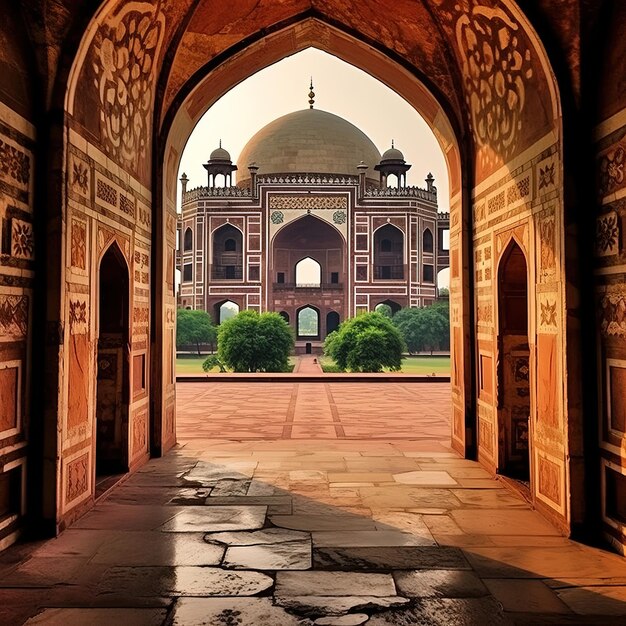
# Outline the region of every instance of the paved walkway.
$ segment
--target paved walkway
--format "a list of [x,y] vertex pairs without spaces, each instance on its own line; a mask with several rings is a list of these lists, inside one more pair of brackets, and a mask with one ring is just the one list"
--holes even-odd
[[[33,615],[29,623],[73,625],[147,624],[230,626],[416,625],[569,624],[626,624],[626,559],[569,541],[476,464],[451,453],[444,432],[448,400],[432,395],[444,386],[358,385],[324,385],[257,384],[204,388],[198,384],[179,385],[179,446],[165,457],[151,461],[57,539],[11,550],[0,556],[0,624],[20,624]],[[309,439],[293,430],[317,419],[331,427]],[[400,408],[401,427],[385,415]]]
[[447,450],[449,445],[450,386],[444,383],[320,383],[199,383],[179,384],[177,388],[179,413],[185,419],[178,419],[178,440],[228,438],[245,440],[252,439],[377,439],[382,440],[409,439],[429,442],[430,449]]
[[295,357],[295,361],[293,373],[296,373],[304,375],[322,375],[323,371],[318,362],[318,357],[311,355],[303,355]]

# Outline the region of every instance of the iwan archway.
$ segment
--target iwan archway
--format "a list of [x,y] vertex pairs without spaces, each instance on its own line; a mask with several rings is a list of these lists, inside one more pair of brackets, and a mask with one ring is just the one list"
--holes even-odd
[[[263,38],[262,54],[255,44],[247,46],[220,65],[214,67],[210,64],[203,68],[204,75],[199,74],[194,77],[195,85],[191,83],[185,86],[186,96],[181,95],[176,112],[164,117],[163,128],[168,130],[168,141],[163,150],[163,206],[169,215],[174,216],[178,165],[187,138],[202,115],[223,93],[255,71],[307,47],[318,47],[364,70],[400,94],[422,115],[433,129],[439,141],[447,164],[451,192],[450,205],[455,218],[455,227],[451,229],[451,247],[455,245],[454,305],[459,337],[469,336],[469,312],[461,296],[468,283],[462,274],[464,249],[464,240],[463,219],[465,197],[462,186],[462,154],[453,127],[458,120],[451,121],[446,109],[440,105],[433,93],[425,87],[423,77],[416,72],[412,73],[400,63],[356,38],[320,19],[307,16],[295,25],[289,25]],[[467,366],[459,367],[455,375],[455,388],[454,401],[457,406],[455,413],[458,417],[474,414],[470,404],[470,347],[457,342],[454,360],[457,364],[468,362]],[[475,444],[475,436],[466,437],[466,430],[464,425],[454,431],[455,446],[465,454],[467,445]],[[472,417],[468,423],[468,433],[474,432],[476,427]],[[295,46],[292,37],[293,32],[299,33]],[[463,323],[466,330],[460,330]]]
[[[527,249],[531,267],[529,285],[542,285],[528,294],[530,351],[539,351],[531,366],[538,381],[531,419],[536,440],[533,447],[534,503],[566,530],[580,520],[579,497],[569,476],[582,470],[578,435],[577,390],[564,386],[564,369],[570,359],[565,296],[567,249],[564,242],[561,117],[558,90],[545,50],[525,16],[513,2],[492,3],[425,0],[395,11],[398,30],[392,37],[377,16],[388,16],[377,3],[367,3],[373,19],[363,20],[338,3],[292,5],[283,3],[263,13],[257,7],[240,20],[237,7],[226,17],[207,0],[187,14],[181,5],[107,3],[93,20],[73,64],[65,94],[67,122],[64,147],[66,172],[78,172],[67,200],[59,198],[69,237],[90,231],[88,259],[113,236],[120,237],[132,260],[133,318],[131,357],[149,352],[149,396],[139,393],[130,408],[131,433],[137,441],[135,463],[145,456],[141,437],[148,429],[151,453],[161,454],[175,443],[174,336],[175,313],[174,270],[176,227],[176,173],[184,144],[202,113],[228,89],[257,70],[307,47],[316,46],[366,71],[399,93],[422,114],[437,136],[448,165],[451,190],[450,230],[453,446],[464,454],[474,454],[492,471],[496,462],[496,405],[492,388],[479,385],[495,378],[495,269],[512,231]],[[53,491],[71,475],[78,459],[92,468],[92,447],[85,428],[70,428],[59,411],[59,427],[55,442],[60,460],[46,475]],[[63,287],[50,308],[70,328],[67,302],[84,299],[91,283],[91,266],[80,259],[51,254],[53,279],[63,258]],[[111,46],[134,50],[142,82],[141,99],[134,92],[116,94],[112,87],[125,57],[111,57]],[[91,499],[88,482],[84,490],[50,509],[57,525],[77,515],[78,505]],[[51,405],[63,407],[68,382],[83,374],[71,361]],[[69,249],[63,230],[49,242],[52,251]],[[94,402],[90,396],[85,420],[91,424]],[[550,371],[543,370],[544,356],[557,366]],[[51,347],[51,362],[63,358]],[[102,208],[96,215],[89,212],[92,204]],[[541,316],[547,306],[555,315]],[[140,111],[128,112],[127,101]],[[91,329],[89,319],[80,332]]]

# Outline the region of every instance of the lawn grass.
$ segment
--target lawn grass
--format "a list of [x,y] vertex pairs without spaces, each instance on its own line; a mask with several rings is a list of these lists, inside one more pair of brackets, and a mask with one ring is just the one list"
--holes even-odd
[[[196,356],[198,355],[177,355],[176,362],[176,374],[196,374],[200,375],[205,373],[202,368],[202,364],[208,355]],[[216,366],[215,371],[220,370]]]
[[[176,362],[176,375],[201,375],[206,374],[202,368],[202,363],[204,362],[208,355],[196,356],[198,355],[177,355]],[[216,366],[209,373],[218,373],[220,368]],[[295,362],[291,357],[290,362],[291,369],[293,369]]]
[[[429,375],[433,374],[440,375],[450,375],[450,356],[438,356],[420,355],[418,356],[411,356],[403,358],[401,373],[421,375]],[[337,371],[333,360],[326,357],[320,357],[320,363],[325,372],[330,373]]]
[[[421,355],[415,356],[405,357],[402,362],[402,373],[410,374],[423,375],[437,374],[438,375],[450,375],[450,357],[446,356],[435,356]],[[201,375],[205,373],[202,368],[202,364],[208,355],[199,356],[195,355],[178,355],[176,361],[176,373],[179,375],[192,374]],[[327,357],[320,357],[319,360],[322,367],[329,366],[329,370],[333,369],[334,362]],[[216,367],[210,372],[217,373],[220,369]],[[289,362],[293,365],[294,361],[292,357]]]

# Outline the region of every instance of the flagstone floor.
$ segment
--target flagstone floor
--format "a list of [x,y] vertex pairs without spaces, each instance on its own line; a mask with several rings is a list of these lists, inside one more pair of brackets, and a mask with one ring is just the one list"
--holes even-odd
[[112,624],[242,626],[368,626],[532,624],[626,624],[626,558],[567,540],[533,510],[475,463],[463,459],[450,450],[448,437],[449,387],[444,384],[317,383],[179,384],[178,446],[162,459],[154,459],[98,502],[94,509],[56,539],[12,548],[0,555],[0,624],[108,625]]

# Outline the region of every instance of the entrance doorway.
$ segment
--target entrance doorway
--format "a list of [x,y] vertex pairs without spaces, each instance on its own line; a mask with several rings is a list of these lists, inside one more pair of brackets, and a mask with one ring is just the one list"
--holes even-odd
[[129,389],[129,276],[126,262],[118,245],[114,242],[102,257],[99,274],[97,362],[96,419],[96,477],[100,486],[107,477],[127,472],[129,467],[129,438],[128,433]]
[[498,348],[499,352],[498,417],[498,472],[504,475],[529,484],[530,478],[529,443],[530,415],[530,372],[529,361],[530,355],[528,335],[528,275],[526,258],[520,246],[512,239],[501,259],[498,276]]

